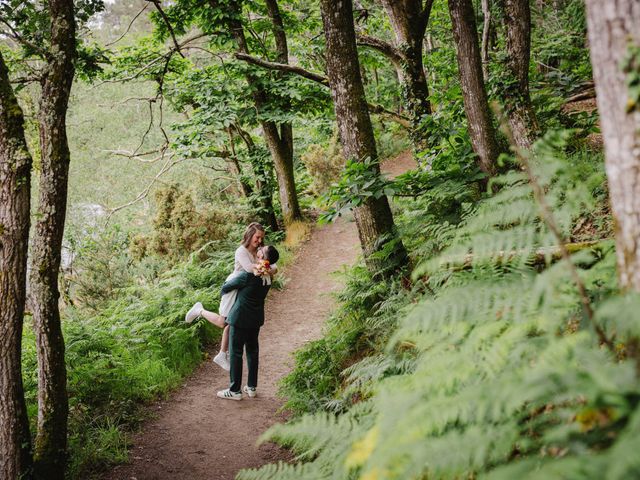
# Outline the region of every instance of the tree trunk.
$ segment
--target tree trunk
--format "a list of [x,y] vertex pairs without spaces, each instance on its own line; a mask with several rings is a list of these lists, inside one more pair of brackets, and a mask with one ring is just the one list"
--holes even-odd
[[272,175],[268,168],[266,168],[264,163],[257,151],[257,149],[250,134],[234,123],[233,127],[246,145],[254,176],[256,180],[256,188],[259,198],[258,205],[253,206],[259,211],[263,226],[267,226],[274,232],[279,230],[277,219],[273,208],[271,179]]
[[274,162],[281,206],[284,224],[288,225],[295,221],[301,220],[302,216],[299,207],[295,185],[293,160],[292,151],[288,146],[288,142],[281,136],[275,123],[271,122],[262,122],[262,127],[264,136]]
[[[273,158],[279,189],[279,193],[284,223],[287,225],[302,218],[295,185],[293,162],[293,139],[291,125],[284,124],[281,133],[276,123],[268,121],[261,121],[263,136]],[[233,0],[227,5],[231,13],[225,20],[236,43],[239,53],[250,54],[241,21],[242,9],[239,1]],[[247,83],[254,88],[253,96],[256,109],[260,112],[269,103],[266,91],[258,86],[260,81],[250,74],[246,74]],[[278,10],[277,18],[274,22],[274,31],[278,32],[276,38],[279,58],[289,55],[286,49],[286,36],[283,45],[282,40],[284,31]],[[217,0],[210,0],[213,6],[217,6]],[[280,26],[276,25],[279,18]],[[275,6],[272,2],[271,9]],[[277,11],[277,3],[275,7]]]
[[244,178],[241,166],[236,152],[235,145],[234,128],[228,126],[227,130],[231,154],[228,160],[230,165],[230,169],[236,177],[242,193],[245,198],[250,198],[253,194],[253,189],[250,183]]
[[[269,136],[272,141],[279,139],[278,144],[269,148],[271,152],[278,150],[282,156],[282,161],[274,163],[276,167],[276,173],[279,179],[280,199],[286,198],[288,205],[286,210],[290,213],[285,215],[285,209],[283,205],[283,214],[284,220],[287,225],[294,221],[302,219],[298,203],[294,178],[293,157],[293,130],[290,122],[281,123],[279,134],[277,128]],[[283,64],[289,64],[288,45],[281,14],[276,0],[266,0],[267,11],[272,23],[277,52],[276,61]],[[284,111],[291,111],[291,105],[290,100],[283,100],[281,107]]]
[[[348,160],[363,161],[368,158],[377,159],[376,145],[360,74],[356,44],[351,0],[336,2],[332,0],[321,0],[321,7],[326,43],[326,64],[344,156]],[[407,254],[401,240],[397,238],[391,210],[386,195],[376,199],[371,197],[362,205],[353,210],[367,267],[374,274],[381,272],[388,273],[406,264]],[[395,242],[394,251],[389,259],[385,260],[386,264],[372,256],[390,242]]]
[[38,431],[35,444],[34,457],[37,477],[63,480],[66,461],[68,404],[66,386],[66,370],[64,356],[64,346],[58,304],[59,295],[58,278],[66,211],[68,174],[70,157],[66,132],[66,115],[71,87],[74,75],[74,60],[76,53],[73,0],[49,0],[51,23],[51,53],[45,67],[39,113],[41,157],[40,192],[38,210],[38,216],[32,248],[32,260],[30,280],[38,358]]
[[474,152],[478,155],[480,168],[486,173],[491,174],[495,172],[496,161],[499,153],[494,127],[491,119],[483,77],[474,11],[471,0],[449,0],[449,8],[456,47],[460,79],[463,94],[463,98],[470,136]]
[[425,130],[421,127],[425,116],[431,114],[431,105],[429,99],[429,90],[424,70],[422,54],[424,37],[431,9],[432,2],[428,1],[427,6],[423,9],[421,0],[381,0],[389,18],[395,37],[394,45],[392,46],[381,40],[370,37],[362,36],[361,44],[377,49],[391,60],[397,72],[404,107],[409,114],[412,127],[411,132],[412,141],[416,152],[423,151],[428,147]]
[[535,113],[530,98],[528,81],[530,57],[531,18],[529,0],[501,0],[506,31],[507,60],[506,67],[508,78],[507,83],[501,92],[502,98],[517,147],[526,150],[530,149],[539,133],[539,129]]
[[235,154],[232,154],[228,159],[229,170],[231,175],[235,176],[239,187],[241,196],[245,198],[249,198],[253,194],[253,190],[251,185],[243,179],[243,175],[239,160]]
[[485,83],[488,79],[489,49],[491,25],[491,17],[490,0],[481,0],[481,3],[483,15],[483,27],[481,49],[481,54],[483,78],[484,78]]
[[32,160],[25,140],[23,114],[9,81],[7,68],[0,52],[0,344],[0,440],[0,478],[11,479],[26,477],[31,466],[31,442],[22,382],[21,355],[23,320],[26,292],[26,272],[30,215],[30,181]]
[[[586,0],[590,51],[605,149],[605,161],[610,193],[610,201],[615,222],[618,272],[621,288],[640,292],[640,111],[637,99],[631,99],[626,85],[627,75],[623,66],[631,46],[640,47],[640,4],[635,0],[620,0],[602,5],[598,0]],[[636,54],[633,67],[633,74],[637,75],[640,68],[640,60]]]
[[260,210],[260,214],[263,224],[269,227],[272,232],[276,232],[280,230],[274,209],[272,197],[272,180],[270,180],[273,176],[269,169],[267,169],[262,161],[258,159],[256,154],[250,151],[249,155],[253,158],[252,163],[254,174],[256,178],[256,189],[259,193]]

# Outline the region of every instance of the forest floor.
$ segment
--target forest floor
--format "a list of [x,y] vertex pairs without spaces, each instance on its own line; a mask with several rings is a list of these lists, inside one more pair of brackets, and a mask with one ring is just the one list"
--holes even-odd
[[[283,290],[270,292],[265,307],[266,322],[260,333],[260,364],[258,394],[253,400],[245,396],[242,401],[223,400],[216,397],[216,392],[228,387],[230,375],[208,359],[167,399],[152,406],[156,413],[132,439],[129,464],[118,466],[103,476],[104,480],[150,480],[154,479],[191,480],[232,480],[240,469],[251,468],[292,458],[288,451],[270,443],[256,446],[257,438],[272,425],[287,419],[279,410],[284,401],[276,396],[278,381],[291,370],[293,352],[309,341],[320,338],[324,323],[334,306],[332,294],[343,286],[333,273],[355,262],[360,250],[355,222],[344,218],[333,223],[315,228],[307,242],[298,249],[295,259],[285,272],[286,284]],[[388,175],[394,176],[416,166],[409,151],[383,163],[382,168]]]

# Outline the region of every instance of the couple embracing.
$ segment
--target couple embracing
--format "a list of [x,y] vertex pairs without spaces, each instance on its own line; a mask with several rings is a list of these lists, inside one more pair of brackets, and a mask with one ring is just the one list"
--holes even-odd
[[[227,278],[221,289],[221,297],[219,313],[212,312],[204,309],[199,301],[185,314],[185,320],[188,324],[201,317],[219,327],[224,328],[220,351],[214,358],[214,362],[230,372],[230,387],[218,392],[217,396],[224,399],[242,400],[242,390],[251,398],[256,397],[259,357],[259,344],[258,339],[260,328],[264,323],[264,302],[271,285],[272,276],[277,272],[276,262],[279,258],[279,253],[274,246],[263,246],[265,230],[259,223],[253,222],[246,229],[242,243],[235,252],[234,270]],[[247,385],[241,390],[243,363],[243,351],[246,351],[248,374]]]

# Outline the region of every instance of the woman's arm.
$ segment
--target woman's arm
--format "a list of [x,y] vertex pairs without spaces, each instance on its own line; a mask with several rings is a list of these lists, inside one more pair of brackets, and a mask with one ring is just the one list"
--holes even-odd
[[236,250],[235,255],[235,261],[239,263],[243,270],[250,273],[253,271],[254,265],[254,260],[248,251],[245,247],[241,246]]

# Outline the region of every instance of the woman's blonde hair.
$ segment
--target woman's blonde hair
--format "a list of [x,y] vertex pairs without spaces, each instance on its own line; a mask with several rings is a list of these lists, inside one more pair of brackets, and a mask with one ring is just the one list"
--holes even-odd
[[256,222],[251,222],[247,227],[244,233],[243,239],[241,244],[246,248],[249,247],[252,238],[257,231],[265,232],[264,227],[260,223]]

